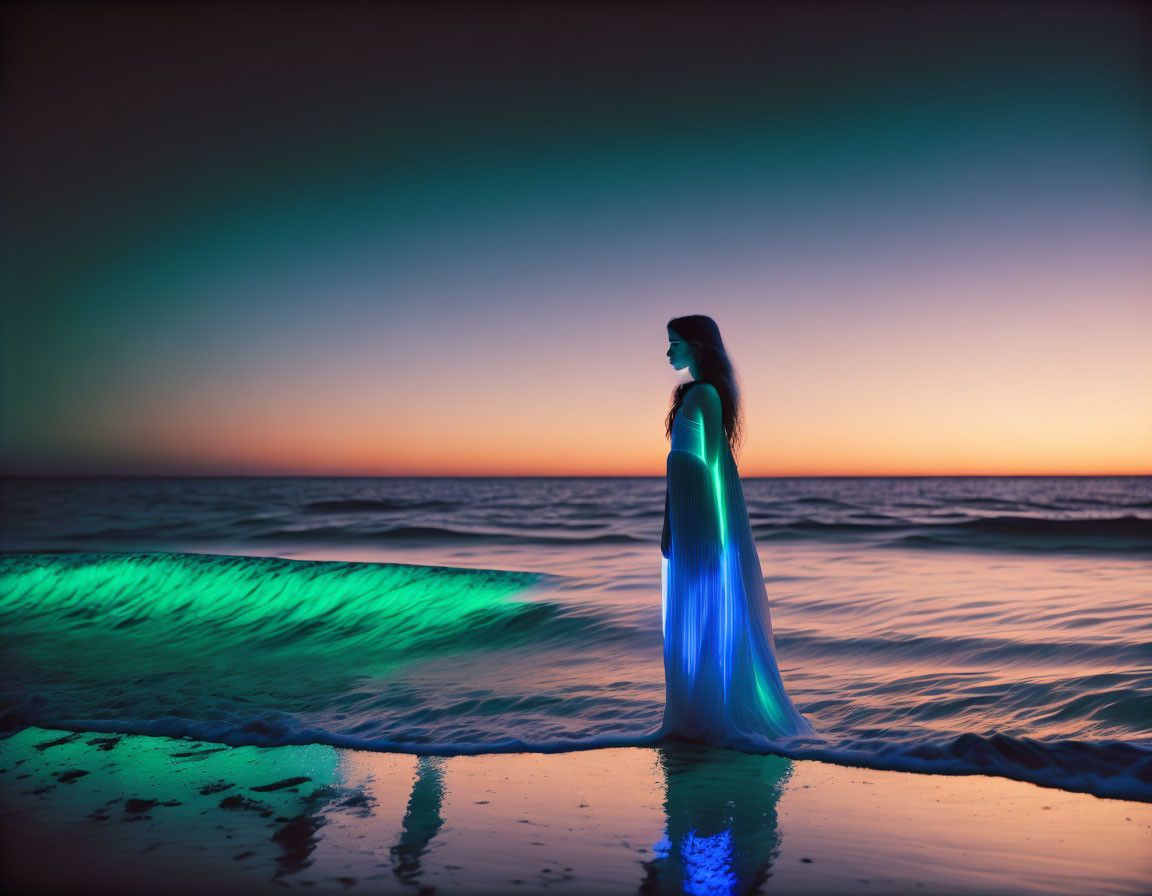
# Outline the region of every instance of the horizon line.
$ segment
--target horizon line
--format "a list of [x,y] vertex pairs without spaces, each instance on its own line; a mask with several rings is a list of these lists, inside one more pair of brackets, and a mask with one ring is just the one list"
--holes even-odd
[[[346,479],[664,479],[665,473],[641,474],[615,473],[593,474],[540,474],[454,473],[432,474],[314,473],[138,472],[10,472],[0,470],[0,479],[46,478],[79,479],[94,478],[193,478]],[[1144,472],[1102,473],[897,473],[871,474],[866,473],[752,474],[740,474],[741,479],[923,479],[948,478],[1152,478],[1152,471]]]

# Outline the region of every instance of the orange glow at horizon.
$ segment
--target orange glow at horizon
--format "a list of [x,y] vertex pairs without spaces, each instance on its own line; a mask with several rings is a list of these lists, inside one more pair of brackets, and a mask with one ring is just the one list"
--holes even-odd
[[[740,376],[746,435],[737,461],[742,476],[937,475],[1152,475],[1152,350],[1152,307],[1141,304],[1143,278],[1131,278],[1111,306],[1126,307],[1127,327],[1084,306],[1074,284],[1045,292],[1047,316],[1040,321],[991,303],[983,309],[960,301],[964,289],[936,287],[940,299],[914,314],[890,307],[836,321],[793,312],[783,321],[736,298],[715,313]],[[449,330],[421,333],[393,364],[326,361],[297,380],[289,397],[256,379],[229,383],[227,391],[188,381],[162,396],[147,414],[102,419],[107,456],[161,458],[175,469],[310,475],[663,476],[668,445],[663,424],[672,385],[686,376],[666,365],[662,322],[653,329],[649,310],[621,314],[620,329],[603,337],[603,364],[575,368],[556,363],[585,349],[580,333],[552,324],[559,337],[526,347],[514,335],[494,333],[480,348]],[[404,385],[404,370],[420,370]]]
[[[536,312],[471,313],[348,328],[340,343],[316,343],[307,354],[283,350],[194,366],[171,364],[171,374],[145,377],[129,370],[122,382],[101,383],[105,393],[124,396],[116,405],[85,400],[50,437],[83,448],[82,460],[124,471],[253,475],[476,476],[664,476],[668,446],[663,425],[673,384],[688,377],[667,365],[664,322],[677,314],[704,311],[717,319],[740,380],[746,435],[737,460],[741,476],[1152,475],[1152,269],[1145,260],[1123,267],[1105,259],[1068,266],[988,262],[975,274],[910,266],[874,281],[840,270],[790,281],[755,271],[731,277],[724,298],[700,304],[697,284],[652,284],[648,293],[597,296],[601,306],[590,306],[580,284],[560,284]],[[766,284],[788,304],[764,302]]]
[[[469,414],[459,407],[451,419],[432,419],[417,406],[372,419],[319,421],[316,409],[309,412],[310,426],[301,429],[298,420],[264,416],[232,423],[222,432],[195,431],[177,424],[152,430],[137,443],[152,457],[162,457],[176,469],[183,468],[272,474],[378,476],[663,476],[668,444],[662,433],[665,407],[650,400],[643,415],[620,404],[601,408],[602,422],[592,429],[572,414],[541,421],[540,427],[505,425],[504,419],[518,419],[514,406]],[[1117,418],[1125,409],[1098,404],[1095,419],[1062,414],[1057,403],[1020,417],[1010,415],[1011,395],[1002,404],[978,407],[955,402],[926,407],[920,415],[901,417],[901,408],[826,406],[817,418],[749,402],[745,442],[737,461],[742,476],[943,475],[1152,475],[1152,418]]]

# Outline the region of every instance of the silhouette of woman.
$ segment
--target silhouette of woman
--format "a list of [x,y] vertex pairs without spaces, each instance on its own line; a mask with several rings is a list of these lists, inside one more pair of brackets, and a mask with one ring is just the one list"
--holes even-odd
[[777,667],[767,596],[733,452],[740,436],[741,419],[735,375],[715,322],[705,315],[673,318],[668,324],[669,361],[677,371],[688,367],[693,380],[675,388],[665,427],[671,443],[667,461],[666,511],[662,544],[662,606],[666,698],[662,732],[725,747],[813,732],[813,728],[788,698]]

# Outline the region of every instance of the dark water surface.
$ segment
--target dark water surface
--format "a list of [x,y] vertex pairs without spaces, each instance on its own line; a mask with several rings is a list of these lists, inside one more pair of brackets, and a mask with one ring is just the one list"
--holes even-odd
[[[0,573],[3,644],[0,722],[8,733],[26,726],[179,735],[232,744],[318,743],[439,754],[525,749],[549,751],[650,742],[663,706],[658,542],[663,513],[663,479],[110,478],[3,480]],[[765,745],[763,750],[881,768],[994,774],[1102,795],[1152,799],[1152,477],[753,479],[743,482],[770,598],[781,672],[797,705],[819,730],[816,737]]]

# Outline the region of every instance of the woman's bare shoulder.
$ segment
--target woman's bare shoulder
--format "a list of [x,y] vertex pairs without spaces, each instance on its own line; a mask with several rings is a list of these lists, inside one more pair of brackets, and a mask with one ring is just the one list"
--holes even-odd
[[683,405],[703,410],[720,407],[720,400],[718,392],[712,384],[705,382],[696,384],[687,390],[683,398]]

